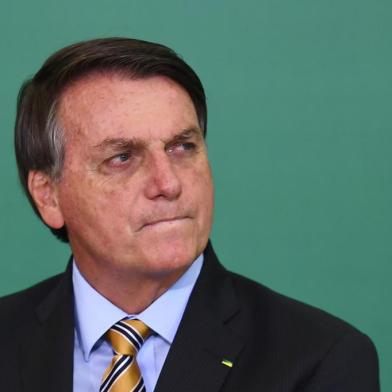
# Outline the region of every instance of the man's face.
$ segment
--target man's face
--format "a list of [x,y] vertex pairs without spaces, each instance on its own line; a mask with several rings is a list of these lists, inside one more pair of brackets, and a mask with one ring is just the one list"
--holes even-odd
[[82,271],[88,271],[93,275],[107,272],[130,273],[154,276],[183,271],[203,250],[210,234],[213,206],[213,186],[206,148],[193,103],[185,90],[171,80],[162,77],[134,80],[127,79],[114,75],[94,75],[75,83],[64,92],[59,105],[59,122],[65,134],[65,158],[62,176],[56,187],[56,195],[61,214],[67,228],[72,249]]

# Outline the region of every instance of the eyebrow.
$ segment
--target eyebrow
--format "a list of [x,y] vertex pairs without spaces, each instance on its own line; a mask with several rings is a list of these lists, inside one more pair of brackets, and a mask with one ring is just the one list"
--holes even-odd
[[194,127],[186,129],[170,138],[170,141],[174,141],[178,140],[189,139],[195,136],[197,137],[202,136],[202,132],[199,128],[195,128]]
[[144,144],[141,140],[137,139],[121,138],[107,138],[98,144],[94,146],[94,148],[100,150],[104,150],[109,149],[117,151],[118,150],[131,149],[143,146]]
[[[107,138],[98,144],[93,146],[96,149],[100,150],[104,150],[108,149],[118,151],[135,149],[139,149],[146,146],[146,142],[138,138]],[[195,136],[198,137],[202,136],[202,131],[198,128],[192,127],[183,130],[177,134],[171,136],[167,143],[171,143],[180,140],[189,139]]]

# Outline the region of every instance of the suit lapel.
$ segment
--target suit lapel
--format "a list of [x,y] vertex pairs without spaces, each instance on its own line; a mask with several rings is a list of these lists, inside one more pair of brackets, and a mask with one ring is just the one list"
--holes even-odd
[[[228,273],[224,269],[219,263],[209,243],[204,253],[205,258],[202,270],[192,293],[179,328],[157,383],[155,392],[201,392],[216,392],[220,390],[231,369],[230,363],[236,364],[236,360],[243,346],[243,339],[231,330],[230,324],[240,310]],[[73,307],[72,271],[70,266],[56,287],[36,309],[37,319],[24,327],[19,348],[23,391],[58,392],[68,392],[73,390],[74,312]],[[228,361],[226,365],[221,362]]]
[[[228,274],[219,263],[209,243],[204,254],[205,258],[203,267],[188,304],[177,333],[155,388],[155,392],[172,392],[176,391],[199,392],[214,392],[219,391],[231,369],[230,362],[235,365],[236,359],[243,346],[243,340],[231,331],[230,322],[240,310]],[[226,364],[221,363],[226,360]]]
[[67,392],[72,391],[73,377],[74,318],[73,313],[73,295],[71,273],[71,267],[69,267],[57,286],[36,309],[37,318],[30,325],[26,325],[21,341],[20,350],[20,357],[23,391],[57,392]]

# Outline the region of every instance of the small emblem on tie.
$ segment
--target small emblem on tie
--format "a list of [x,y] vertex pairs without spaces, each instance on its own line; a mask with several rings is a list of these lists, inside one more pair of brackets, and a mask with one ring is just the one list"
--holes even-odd
[[107,332],[106,337],[111,344],[114,352],[114,356],[111,365],[106,369],[101,383],[100,392],[145,392],[144,382],[139,368],[136,361],[136,354],[150,334],[150,329],[144,323],[139,320],[122,320],[117,323]]

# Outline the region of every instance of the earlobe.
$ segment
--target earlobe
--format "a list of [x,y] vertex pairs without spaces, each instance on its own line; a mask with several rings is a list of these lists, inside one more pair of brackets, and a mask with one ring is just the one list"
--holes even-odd
[[64,221],[60,206],[58,202],[55,183],[47,174],[41,171],[33,171],[35,170],[29,172],[28,179],[28,189],[43,220],[50,228],[58,229],[64,226]]

